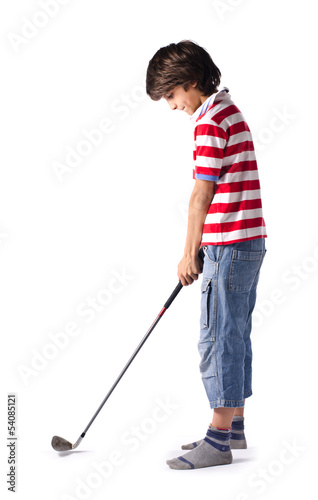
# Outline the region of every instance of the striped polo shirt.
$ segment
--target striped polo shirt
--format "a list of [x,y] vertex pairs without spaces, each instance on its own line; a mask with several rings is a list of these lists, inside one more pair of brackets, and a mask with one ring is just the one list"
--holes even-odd
[[201,105],[191,117],[195,126],[194,133],[194,163],[193,178],[215,181],[215,193],[203,227],[202,245],[223,245],[258,238],[266,237],[266,229],[262,211],[261,192],[257,165],[251,133],[247,124],[241,112],[233,102],[227,88],[225,88],[211,96]]

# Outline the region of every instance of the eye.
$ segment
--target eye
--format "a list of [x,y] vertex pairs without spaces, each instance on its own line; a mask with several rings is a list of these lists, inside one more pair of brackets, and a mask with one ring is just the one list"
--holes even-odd
[[172,99],[173,97],[173,93],[169,93],[171,94],[167,95],[167,99]]

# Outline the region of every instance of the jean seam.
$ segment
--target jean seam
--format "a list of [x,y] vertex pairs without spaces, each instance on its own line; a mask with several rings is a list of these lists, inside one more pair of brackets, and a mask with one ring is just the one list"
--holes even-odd
[[216,345],[217,339],[216,335],[217,321],[217,313],[218,293],[218,289],[219,267],[219,263],[222,257],[224,248],[222,245],[219,250],[216,265],[215,281],[216,281],[214,302],[213,305],[214,309],[213,320],[213,327],[212,331],[215,339],[213,353],[215,365],[216,379],[216,384],[217,396],[220,400],[221,392],[220,394],[219,373],[217,360],[216,353]]
[[237,252],[235,249],[234,249],[232,253],[231,264],[230,264],[229,281],[229,285],[228,290],[231,291],[232,284],[234,272],[233,273],[234,264],[234,260],[236,256]]

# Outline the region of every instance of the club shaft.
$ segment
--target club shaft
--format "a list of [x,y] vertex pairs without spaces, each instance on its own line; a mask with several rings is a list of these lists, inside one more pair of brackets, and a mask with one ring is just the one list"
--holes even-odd
[[139,345],[125,366],[107,394],[101,404],[92,418],[86,427],[81,436],[85,435],[88,430],[103,407],[106,402],[118,384],[125,373],[136,356],[144,344],[155,327],[163,315],[158,315],[156,319]]
[[79,439],[83,439],[86,433],[94,421],[101,410],[112,393],[127,370],[137,355],[152,332],[166,311],[182,288],[181,282],[180,281],[160,312],[153,323],[128,361],[118,377],[107,394],[92,418],[84,430]]

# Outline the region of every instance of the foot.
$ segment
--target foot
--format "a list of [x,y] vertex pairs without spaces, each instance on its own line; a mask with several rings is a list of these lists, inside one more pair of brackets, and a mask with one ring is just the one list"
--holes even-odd
[[229,464],[232,462],[232,455],[229,442],[230,440],[230,431],[222,431],[210,426],[205,437],[198,446],[184,455],[173,459],[167,460],[166,462],[171,469],[194,469]]

